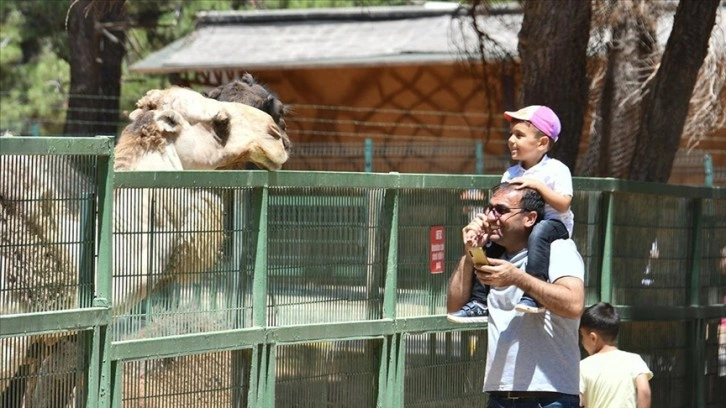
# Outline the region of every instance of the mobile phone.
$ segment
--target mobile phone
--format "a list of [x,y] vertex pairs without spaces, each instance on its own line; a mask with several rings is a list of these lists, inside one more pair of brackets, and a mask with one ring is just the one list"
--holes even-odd
[[484,248],[477,247],[469,249],[469,254],[471,257],[475,265],[489,265],[489,263],[484,250],[482,249]]

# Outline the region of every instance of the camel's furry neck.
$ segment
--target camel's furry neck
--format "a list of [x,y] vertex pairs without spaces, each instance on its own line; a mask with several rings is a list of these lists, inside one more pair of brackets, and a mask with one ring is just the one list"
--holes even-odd
[[167,141],[163,143],[151,146],[141,146],[133,140],[128,140],[122,141],[116,146],[115,153],[115,170],[169,171],[180,170],[184,170],[182,163],[176,151],[174,144]]

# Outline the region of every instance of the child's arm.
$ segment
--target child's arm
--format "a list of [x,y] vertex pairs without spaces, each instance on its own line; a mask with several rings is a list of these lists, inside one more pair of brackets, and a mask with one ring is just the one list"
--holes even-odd
[[651,408],[651,391],[649,383],[648,376],[644,373],[637,376],[635,380],[636,390],[637,404],[637,408]]
[[516,177],[508,182],[512,184],[518,184],[518,189],[528,187],[537,190],[542,196],[545,202],[557,211],[561,213],[568,211],[570,207],[572,199],[572,195],[564,195],[557,193],[540,181],[531,178],[521,177]]

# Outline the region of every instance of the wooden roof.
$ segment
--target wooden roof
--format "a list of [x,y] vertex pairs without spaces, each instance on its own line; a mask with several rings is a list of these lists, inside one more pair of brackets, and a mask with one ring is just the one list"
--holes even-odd
[[[277,68],[296,68],[424,63],[448,63],[465,58],[465,45],[474,50],[476,38],[469,24],[461,25],[452,17],[458,13],[456,3],[429,2],[418,6],[369,7],[325,9],[294,9],[263,11],[248,11],[206,12],[198,14],[196,31],[132,65],[130,71],[141,73],[173,73],[192,71],[235,69],[254,70]],[[495,15],[481,16],[481,23],[500,45],[500,51],[516,55],[518,33],[522,18],[517,5],[500,8]]]

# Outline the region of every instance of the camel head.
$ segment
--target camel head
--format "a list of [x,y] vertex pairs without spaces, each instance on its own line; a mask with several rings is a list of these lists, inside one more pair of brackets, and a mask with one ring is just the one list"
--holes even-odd
[[[205,170],[239,168],[250,162],[269,170],[279,170],[289,157],[281,130],[270,115],[253,107],[239,103],[216,101],[187,88],[173,87],[165,90],[151,90],[137,102],[137,109],[129,115],[132,122],[123,132],[117,146],[117,159],[127,162],[116,165],[121,169],[129,169],[129,152],[132,161],[137,164],[130,167],[136,169],[160,169],[153,163],[162,160],[169,162],[177,161],[183,170]],[[145,160],[144,165],[139,166],[138,154],[146,154],[150,160]],[[166,165],[165,169],[177,169]]]
[[[242,103],[259,109],[271,115],[282,131],[282,137],[285,148],[289,151],[291,147],[291,143],[286,131],[285,115],[289,113],[288,108],[280,101],[276,95],[263,85],[257,82],[250,73],[245,73],[242,78],[217,87],[202,94],[210,98],[221,101]],[[253,165],[248,164],[245,168],[250,169],[257,168]]]
[[[276,95],[263,85],[257,82],[250,73],[245,73],[240,80],[236,80],[203,93],[207,97],[221,101],[242,103],[259,109],[271,115],[282,131],[286,131],[286,123],[284,117],[288,112],[287,107],[280,101]],[[282,136],[286,141],[288,150],[290,146],[290,142],[286,134]]]

